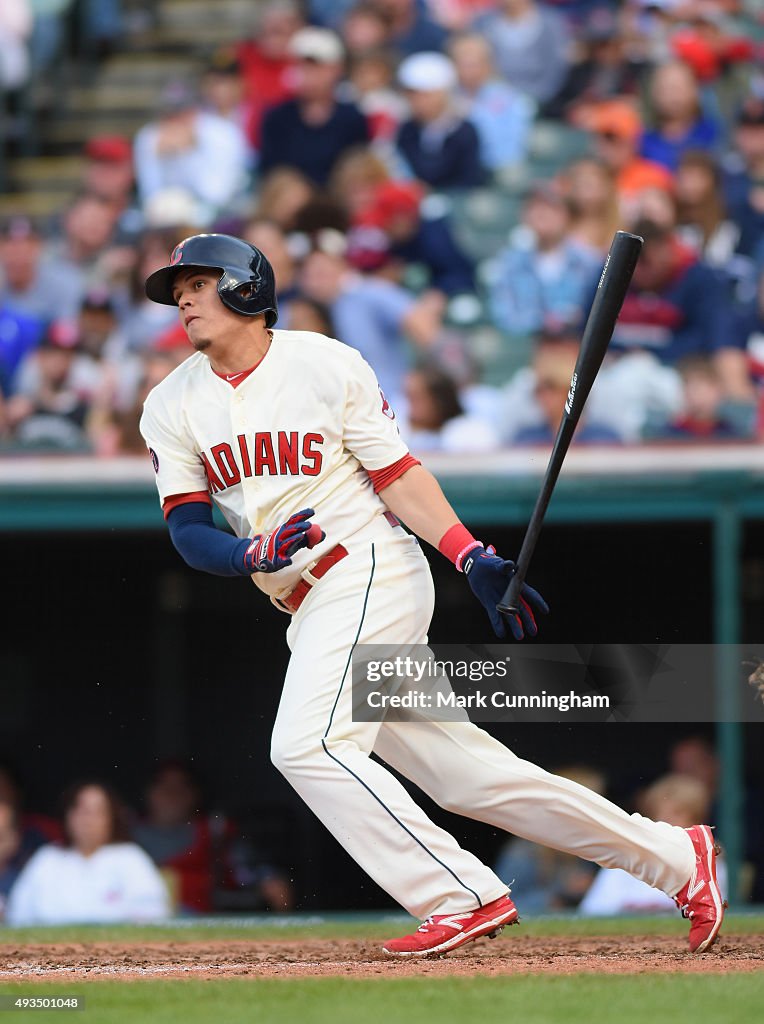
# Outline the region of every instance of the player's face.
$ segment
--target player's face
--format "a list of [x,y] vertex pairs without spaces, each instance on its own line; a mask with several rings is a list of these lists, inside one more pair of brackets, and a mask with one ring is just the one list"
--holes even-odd
[[173,297],[178,306],[180,319],[191,343],[197,351],[205,351],[230,335],[241,327],[241,318],[222,303],[217,291],[219,274],[216,270],[190,269],[178,273],[173,284]]

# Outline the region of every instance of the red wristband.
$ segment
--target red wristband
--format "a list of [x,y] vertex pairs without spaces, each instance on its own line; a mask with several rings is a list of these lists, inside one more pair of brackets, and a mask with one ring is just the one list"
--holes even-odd
[[463,524],[457,523],[447,530],[438,544],[439,551],[454,564],[458,571],[462,572],[462,560],[469,550],[482,543],[475,539]]

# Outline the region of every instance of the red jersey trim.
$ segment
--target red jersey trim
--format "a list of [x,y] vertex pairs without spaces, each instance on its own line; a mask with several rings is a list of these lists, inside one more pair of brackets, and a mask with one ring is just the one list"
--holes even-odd
[[419,460],[415,458],[408,452],[406,455],[389,466],[378,470],[367,470],[367,471],[372,482],[375,493],[378,493],[387,487],[404,474],[412,467],[421,464]]
[[171,495],[164,499],[162,507],[165,520],[171,511],[175,508],[187,503],[198,502],[204,502],[211,505],[212,503],[209,493],[205,491],[198,491]]
[[228,383],[234,388],[238,387],[261,363],[268,351],[266,350],[256,364],[244,371],[238,373],[226,375],[213,370],[217,376]]

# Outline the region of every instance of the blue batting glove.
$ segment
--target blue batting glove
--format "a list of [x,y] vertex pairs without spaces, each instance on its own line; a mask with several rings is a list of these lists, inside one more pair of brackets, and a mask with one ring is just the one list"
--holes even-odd
[[500,638],[506,637],[506,624],[515,640],[521,640],[526,636],[534,637],[539,633],[534,614],[549,612],[548,605],[538,592],[525,583],[521,590],[520,606],[517,614],[500,613],[497,606],[502,599],[509,581],[515,570],[515,562],[500,558],[491,545],[487,548],[480,544],[474,547],[463,557],[462,568],[472,590],[487,612],[495,633]]
[[[292,564],[292,556],[303,547],[316,545],[307,535],[313,525],[310,520],[315,513],[313,509],[307,508],[290,516],[288,520],[275,530],[267,534],[254,536],[244,553],[244,565],[249,573],[259,572],[272,573]],[[321,540],[326,537],[322,530]]]

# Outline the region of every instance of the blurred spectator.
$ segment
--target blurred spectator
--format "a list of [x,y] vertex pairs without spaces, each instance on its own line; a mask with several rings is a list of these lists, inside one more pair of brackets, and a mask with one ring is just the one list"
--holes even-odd
[[689,246],[709,265],[720,271],[730,280],[733,296],[737,304],[745,304],[756,293],[754,260],[737,252],[741,237],[740,228],[727,214],[721,186],[721,172],[713,157],[703,152],[690,151],[682,155],[676,177],[676,195],[679,228],[677,234],[681,241]]
[[9,896],[6,915],[9,924],[19,926],[79,923],[134,922],[164,919],[169,909],[166,889],[160,875],[145,853],[134,843],[129,842],[124,811],[116,795],[107,787],[98,783],[87,782],[74,785],[62,796],[64,847],[47,845],[36,852],[22,871]]
[[593,108],[587,127],[595,133],[595,150],[597,157],[605,163],[615,175],[622,215],[629,217],[641,192],[648,188],[657,188],[671,191],[673,184],[671,173],[664,167],[639,155],[639,148],[642,131],[642,123],[638,113],[629,101],[612,99]]
[[612,98],[636,95],[638,90],[642,65],[632,60],[621,35],[615,11],[607,7],[597,5],[577,34],[580,51],[579,59],[571,65],[562,87],[543,107],[543,116],[550,118],[565,118],[574,124],[582,125],[592,105]]
[[560,325],[576,323],[583,315],[585,298],[601,266],[599,257],[569,237],[571,222],[570,210],[560,190],[549,183],[535,187],[524,201],[521,226],[513,232],[508,246],[498,255],[492,277],[489,299],[493,318],[498,327],[508,333],[525,334]]
[[317,189],[300,170],[289,167],[277,167],[261,180],[255,217],[271,220],[287,232],[294,229],[299,213],[317,194]]
[[411,118],[401,125],[397,138],[397,150],[416,178],[438,189],[454,189],[475,187],[483,183],[486,177],[485,170],[480,161],[478,136],[475,127],[457,113],[453,93],[457,83],[456,71],[452,62],[441,53],[422,52],[407,58],[400,66],[398,75],[401,86],[405,89],[411,109]]
[[726,288],[718,273],[701,261],[669,231],[646,220],[637,224],[634,230],[644,238],[644,245],[634,276],[632,288],[626,298],[611,343],[611,352],[645,349],[652,352],[665,364],[674,365],[683,357],[690,355],[707,355],[713,357],[721,375],[725,396],[737,398],[751,397],[751,387],[744,353],[736,344]]
[[[330,179],[328,189],[331,198],[344,208],[351,223],[357,222],[375,201],[378,191],[391,182],[390,172],[384,160],[369,148],[361,147],[350,151],[338,160]],[[419,186],[411,185],[419,198],[421,190]]]
[[496,11],[487,13],[478,19],[475,26],[493,47],[497,67],[503,79],[542,105],[558,93],[566,76],[569,59],[569,41],[566,23],[559,13],[535,0],[499,0]]
[[471,262],[458,245],[452,233],[448,217],[436,211],[436,216],[431,215],[417,183],[385,181],[374,189],[367,205],[359,211],[356,220],[358,224],[380,228],[391,242],[391,255],[409,265],[415,264],[426,268],[429,286],[449,296],[474,290],[474,276]]
[[16,809],[22,834],[22,845],[27,857],[46,842],[58,842],[61,838],[61,830],[57,821],[49,816],[27,810],[25,803],[25,793],[20,777],[14,767],[8,761],[0,761],[0,801],[10,804]]
[[[81,276],[78,270],[53,258],[53,254],[46,250],[43,235],[38,224],[28,217],[18,216],[7,219],[0,229],[0,303],[41,325],[59,317],[70,318],[76,314],[83,288]],[[1,346],[8,335],[1,335]]]
[[658,436],[674,440],[696,441],[701,440],[728,440],[752,435],[753,416],[747,428],[725,412],[725,397],[718,368],[708,356],[690,356],[680,361],[677,366],[683,385],[683,413],[667,424]]
[[[719,781],[719,759],[711,742],[701,735],[690,735],[672,744],[669,754],[669,772],[691,777],[703,784],[712,802],[716,799]],[[702,819],[698,818],[694,824]]]
[[[676,903],[671,897],[639,880],[622,869],[601,868],[579,906],[579,912],[586,916],[603,916],[636,913],[676,912]],[[640,813],[654,820],[685,828],[706,821],[710,807],[710,796],[705,786],[698,780],[685,775],[672,774],[664,776],[643,792],[638,804]],[[726,867],[723,860],[717,864],[717,876],[723,892],[726,888]]]
[[[501,879],[509,885],[515,884],[518,891],[522,890],[529,912],[543,913],[575,908],[587,890],[597,870],[596,866],[577,857],[537,845],[521,837],[513,837],[506,842],[500,851],[494,869]],[[605,790],[605,780],[599,771],[588,766],[571,765],[560,769],[557,774],[603,795]]]
[[535,112],[535,105],[528,97],[497,77],[490,45],[483,36],[475,33],[455,37],[449,49],[457,72],[461,98],[466,102],[465,114],[477,130],[480,143],[480,153],[483,166],[494,172],[506,166],[516,164],[525,159],[530,132]]
[[253,219],[246,224],[241,236],[261,250],[267,257],[273,268],[277,286],[279,317],[279,328],[291,330],[292,316],[291,304],[297,293],[297,266],[289,247],[286,235],[275,222],[264,219]]
[[117,205],[123,209],[129,204],[134,184],[134,176],[131,144],[127,138],[117,135],[102,135],[91,138],[86,144],[84,151],[86,162],[82,178],[83,190]]
[[[234,852],[237,836],[235,827],[231,821],[218,814],[205,815],[201,810],[201,796],[198,784],[186,766],[179,762],[167,762],[155,771],[146,793],[146,818],[133,829],[134,838],[173,881],[173,889],[180,907],[189,912],[207,912],[213,908],[216,888],[229,888],[236,884],[234,873]],[[291,887],[274,871],[261,864],[256,872],[250,864],[249,872],[267,904],[273,909],[288,909],[292,901]]]
[[349,56],[353,60],[371,53],[384,51],[388,44],[390,32],[390,19],[384,10],[373,0],[362,0],[362,2],[352,3],[342,18],[340,32]]
[[89,410],[88,398],[77,386],[75,370],[79,352],[76,326],[71,323],[60,321],[50,325],[37,349],[24,361],[18,372],[14,394],[6,403],[5,416],[15,442],[22,446],[80,451],[88,448],[87,422]]
[[338,101],[335,92],[343,70],[344,50],[339,36],[328,30],[311,27],[302,29],[294,35],[290,43],[290,51],[297,60],[294,85],[295,98],[270,108],[263,118],[259,171],[264,175],[276,166],[285,165],[298,169],[309,179],[319,185],[325,184],[338,158],[350,147],[366,143],[370,137],[366,119],[354,104]]
[[606,253],[620,224],[618,201],[613,172],[605,163],[592,158],[586,158],[576,162],[565,169],[561,177],[561,186],[571,212],[570,238],[600,254]]
[[0,10],[0,98],[4,92],[11,93],[21,88],[27,82],[30,67],[29,58],[28,40],[32,30],[33,16],[28,0],[3,0]]
[[[26,315],[8,307],[0,296],[0,396],[11,394],[14,390],[16,373],[24,358],[37,347],[44,330],[41,320]],[[7,419],[4,410],[3,420]]]
[[253,170],[255,163],[255,150],[253,142],[252,117],[251,107],[245,100],[245,84],[240,65],[234,48],[223,47],[215,51],[209,64],[201,80],[201,99],[205,109],[214,115],[231,124],[247,143],[246,170]]
[[290,303],[288,324],[290,330],[315,332],[330,337],[335,337],[335,330],[329,309],[323,304],[298,293]]
[[394,58],[390,52],[385,50],[376,50],[357,55],[351,59],[346,87],[348,94],[346,98],[355,103],[367,119],[371,137],[377,146],[392,143],[400,125],[408,115],[408,105],[396,88],[396,66]]
[[744,101],[738,114],[736,130],[734,136],[735,150],[724,159],[725,178],[724,191],[730,218],[736,223],[740,231],[738,251],[745,255],[761,258],[764,254],[761,250],[764,238],[764,79],[756,92],[751,93]]
[[[79,299],[89,285],[109,282],[112,272],[111,267],[112,249],[121,209],[119,203],[91,193],[82,193],[73,200],[64,214],[62,225],[63,231],[48,242],[44,252],[44,259],[54,265],[57,273],[70,278],[73,292]],[[54,315],[59,319],[64,313],[60,310]],[[78,278],[77,287],[73,284]]]
[[291,98],[293,90],[292,74],[295,61],[289,49],[290,42],[295,33],[304,25],[300,4],[292,0],[270,0],[258,8],[252,38],[239,44],[236,51],[243,78],[248,110],[248,135],[251,143],[259,149],[262,118],[267,108]]
[[0,922],[3,919],[7,897],[21,870],[23,864],[22,855],[22,836],[16,808],[11,804],[0,799]]
[[655,128],[646,131],[642,139],[641,152],[643,157],[661,164],[671,171],[675,171],[683,154],[689,150],[711,150],[717,145],[719,134],[718,125],[703,113],[697,81],[690,67],[681,61],[664,64],[654,70],[650,84],[650,105],[655,121]]
[[167,86],[161,96],[157,119],[145,125],[136,135],[134,146],[135,167],[140,201],[145,204],[158,192],[169,187],[180,187],[187,190],[212,210],[219,210],[242,194],[246,183],[247,145],[241,129],[236,125],[214,113],[200,109],[195,90],[187,83],[176,81]]
[[435,347],[442,326],[443,300],[434,293],[428,293],[417,298],[393,281],[378,273],[390,263],[389,245],[383,234],[373,229],[356,229],[351,243],[355,262],[369,268],[366,274],[358,273],[345,256],[338,253],[315,251],[309,255],[303,267],[301,282],[305,294],[329,308],[339,340],[358,349],[376,372],[380,385],[394,408],[402,406],[403,379],[408,365],[407,339],[424,352]]
[[192,353],[183,325],[177,324],[160,336],[154,349],[146,352],[140,356],[138,366],[139,372],[132,404],[124,409],[118,407],[108,410],[108,417],[101,423],[95,441],[97,455],[108,457],[120,454],[145,456],[146,446],[139,429],[139,422],[143,412],[143,404],[149,392]]
[[121,297],[119,313],[121,327],[124,332],[126,348],[133,353],[148,349],[165,329],[177,322],[178,314],[174,307],[154,303],[147,298],[145,292],[145,280],[153,272],[166,264],[170,253],[181,239],[192,232],[172,229],[145,232],[138,241],[134,265],[127,288],[126,294]]
[[375,0],[376,5],[389,20],[389,32],[388,43],[403,57],[426,51],[439,51],[443,49],[447,36],[445,29],[431,18],[425,4],[418,0]]
[[[511,440],[515,445],[551,445],[557,433],[568,394],[578,352],[567,346],[545,344],[537,349],[532,365],[534,377],[534,396],[544,421],[536,426],[527,426],[518,430]],[[585,411],[575,433],[574,444],[620,443],[621,438],[613,428],[596,420],[589,409]]]
[[453,453],[475,453],[496,450],[500,445],[498,434],[487,420],[465,411],[456,383],[447,373],[434,366],[423,366],[406,373],[404,385],[406,419],[401,431],[409,447],[415,452],[438,451]]

